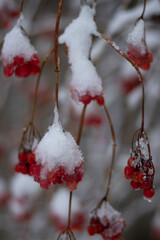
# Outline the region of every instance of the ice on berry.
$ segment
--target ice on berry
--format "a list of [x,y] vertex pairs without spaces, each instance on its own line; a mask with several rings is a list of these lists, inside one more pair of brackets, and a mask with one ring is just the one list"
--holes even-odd
[[[83,164],[83,157],[79,147],[70,133],[64,131],[61,124],[59,120],[59,117],[56,106],[54,111],[55,115],[53,124],[49,128],[47,132],[39,143],[35,151],[36,158],[36,162],[37,166],[40,166],[40,173],[39,180],[42,187],[47,188],[51,185],[56,183],[61,184],[66,182],[68,187],[71,191],[77,188],[77,183],[82,180],[83,172],[82,166]],[[48,182],[48,186],[43,186],[42,182]]]
[[72,73],[72,77],[70,85],[72,97],[74,100],[83,102],[84,104],[88,104],[92,100],[96,100],[100,106],[104,104],[103,95],[103,90],[102,81],[100,77],[97,72],[95,67],[89,58],[89,53],[91,48],[92,40],[92,36],[99,36],[96,25],[94,19],[95,9],[85,5],[81,7],[79,16],[69,24],[65,31],[59,38],[59,43],[65,43],[69,50],[68,54],[69,62],[71,69]]
[[23,19],[23,15],[20,15],[22,16],[18,19],[17,23],[10,32],[6,34],[2,48],[1,57],[4,67],[4,74],[8,77],[12,76],[14,72],[17,77],[27,77],[31,74],[33,75],[37,74],[40,70],[39,63],[39,59],[38,54],[35,48],[31,45],[30,41],[21,24]]
[[136,24],[134,28],[130,34],[129,33],[127,41],[128,45],[128,49],[127,53],[130,58],[140,67],[144,70],[148,70],[150,67],[150,62],[154,61],[153,60],[152,54],[148,49],[145,40],[145,34],[144,21],[141,19],[139,19]]
[[[50,215],[57,229],[58,230],[62,230],[67,227],[68,217],[69,197],[69,191],[66,191],[68,190],[63,188],[58,190],[54,193],[54,194],[51,200],[49,209]],[[78,197],[74,194],[72,200],[71,222],[71,229],[77,230],[81,230],[84,224],[85,216],[83,209]]]

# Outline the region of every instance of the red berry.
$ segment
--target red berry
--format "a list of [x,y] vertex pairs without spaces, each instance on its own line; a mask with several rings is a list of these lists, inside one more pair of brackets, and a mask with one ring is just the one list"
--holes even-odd
[[126,166],[124,170],[125,177],[126,179],[130,179],[131,178],[133,173],[134,173],[135,169],[134,168],[130,166]]
[[92,99],[93,98],[89,95],[87,94],[82,96],[81,95],[80,101],[84,103],[86,105],[90,103]]
[[28,174],[28,170],[26,165],[22,163],[18,163],[17,165],[16,163],[15,170],[15,171],[20,173],[27,174]]
[[31,64],[36,65],[38,65],[40,63],[39,58],[37,54],[34,54],[31,59]]
[[39,177],[40,175],[40,167],[35,164],[31,164],[29,168],[29,173],[33,176]]
[[104,105],[104,100],[103,96],[96,96],[97,103],[101,106]]
[[19,66],[18,65],[15,71],[15,75],[18,77],[28,77],[30,73],[30,65],[27,63],[24,64]]
[[133,189],[136,190],[140,189],[141,184],[140,186],[140,184],[133,181],[131,181],[130,184]]
[[147,198],[152,198],[153,197],[155,193],[155,189],[153,188],[148,188],[150,189],[147,188],[143,190],[143,196]]
[[17,57],[14,57],[14,65],[22,65],[24,62],[24,58],[19,56],[15,56]]
[[4,73],[6,77],[8,77],[12,76],[14,72],[13,65],[14,64],[10,64],[4,67]]
[[92,236],[96,233],[94,227],[92,226],[88,226],[87,230],[88,230],[89,235]]
[[27,164],[31,164],[35,163],[35,154],[31,152],[27,152],[29,153],[26,153],[26,161],[29,163]]
[[134,162],[136,159],[132,157],[129,158],[127,164],[128,162],[128,165],[133,167],[134,163]]
[[20,162],[25,163],[26,163],[27,155],[28,154],[24,152],[20,152],[18,157]]

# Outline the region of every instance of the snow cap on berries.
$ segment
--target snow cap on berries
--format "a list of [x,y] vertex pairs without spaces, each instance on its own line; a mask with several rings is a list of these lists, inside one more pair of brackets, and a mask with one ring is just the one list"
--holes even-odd
[[145,34],[144,29],[144,22],[141,18],[136,24],[134,28],[130,34],[128,36],[127,43],[132,45],[133,46],[137,48],[139,48],[139,49],[143,55],[144,53],[145,55],[146,49],[146,48],[144,44],[145,39],[144,38]]
[[21,28],[21,23],[23,19],[23,15],[21,15],[17,22],[17,23],[13,29],[8,33],[6,35],[4,39],[4,41],[2,49],[2,57],[3,63],[4,65],[8,64],[13,63],[15,55],[16,56],[20,56],[24,58],[24,61],[29,61],[35,53],[36,55],[37,53],[36,49],[32,46],[29,39]]
[[66,171],[67,174],[72,174],[72,173],[76,167],[80,165],[83,161],[83,157],[78,145],[76,143],[74,139],[69,132],[64,132],[64,131],[59,121],[59,116],[57,111],[57,107],[55,107],[54,113],[55,115],[53,124],[49,127],[48,132],[47,132],[39,143],[35,152],[36,156],[36,162],[42,166],[43,166],[41,170],[41,178],[44,179],[46,178],[48,172],[51,172],[60,166],[64,167]]
[[69,56],[69,62],[71,65],[72,74],[71,87],[72,96],[74,100],[80,100],[82,96],[86,95],[86,94],[93,98],[93,97],[98,96],[103,94],[102,80],[98,75],[95,68],[93,64],[89,59],[89,54],[92,42],[92,35],[99,36],[96,25],[94,19],[95,9],[85,5],[81,7],[79,16],[66,28],[64,33],[59,37],[59,43],[66,43],[69,49],[68,58]]
[[129,34],[127,42],[128,42],[128,49],[127,53],[130,58],[141,68],[144,70],[148,70],[150,68],[150,64],[153,60],[153,58],[152,54],[148,49],[145,40],[145,34],[144,23],[143,19],[139,19],[136,23],[135,27],[134,28],[130,34]]

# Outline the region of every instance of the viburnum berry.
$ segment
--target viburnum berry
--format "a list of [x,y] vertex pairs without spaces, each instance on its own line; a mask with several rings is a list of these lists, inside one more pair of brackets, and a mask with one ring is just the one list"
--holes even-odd
[[78,145],[77,145],[75,141],[69,132],[64,132],[64,131],[58,119],[59,118],[57,108],[55,108],[55,115],[54,122],[49,128],[48,132],[44,136],[38,145],[35,151],[35,156],[36,162],[30,170],[30,172],[34,177],[35,181],[39,182],[42,188],[47,189],[54,184],[61,184],[66,183],[70,191],[76,190],[78,183],[82,180],[83,174],[83,157]]
[[14,72],[17,77],[27,77],[30,75],[35,75],[40,72],[39,59],[38,54],[34,47],[31,45],[30,41],[21,25],[22,17],[23,16],[21,16],[16,25],[9,33],[5,36],[4,41],[2,48],[2,52],[1,56],[4,67],[4,72],[5,76],[10,77],[11,77]]
[[144,70],[148,70],[150,68],[150,64],[153,60],[153,58],[152,54],[148,49],[145,40],[145,36],[144,21],[141,19],[139,19],[136,24],[132,32],[129,34],[127,42],[128,42],[128,48],[127,53],[128,55],[138,66]]
[[105,240],[113,240],[120,239],[121,236],[124,229],[126,225],[125,222],[118,211],[115,210],[109,203],[110,202],[103,201],[100,207],[97,208],[92,211],[91,215],[90,224],[87,229],[90,236],[91,235],[92,236],[96,234],[100,234]]
[[131,156],[128,160],[127,165],[124,170],[124,174],[126,179],[131,179],[130,185],[134,190],[143,189],[143,196],[147,199],[151,199],[154,195],[155,194],[155,190],[153,186],[154,172],[154,167],[150,153],[150,149],[148,141],[148,138],[145,132],[141,132],[141,137],[138,137],[138,139],[135,144],[135,149],[132,148]]
[[39,132],[38,131],[33,124],[29,124],[24,130],[18,156],[18,162],[15,166],[15,168],[14,168],[16,172],[24,174],[33,175],[33,167],[31,169],[31,166],[34,166],[36,164],[35,160],[35,156],[34,151],[38,143],[38,141],[40,138]]

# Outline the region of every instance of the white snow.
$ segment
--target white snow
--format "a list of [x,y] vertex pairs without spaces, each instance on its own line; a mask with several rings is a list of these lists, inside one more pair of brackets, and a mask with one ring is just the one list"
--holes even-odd
[[144,53],[145,55],[146,50],[144,42],[144,22],[141,18],[136,24],[132,31],[128,36],[127,43],[133,47],[140,49],[141,53]]
[[136,141],[135,146],[140,149],[142,156],[144,159],[144,160],[148,160],[149,159],[149,155],[148,150],[147,141],[143,140],[145,139],[141,137],[139,140],[140,141]]
[[41,178],[46,178],[46,174],[54,169],[60,167],[58,166],[63,166],[66,168],[66,172],[69,174],[73,172],[76,166],[79,166],[82,161],[83,161],[83,157],[78,145],[76,143],[74,139],[69,132],[65,132],[62,127],[59,121],[59,117],[56,106],[54,112],[55,115],[53,124],[49,127],[48,132],[47,132],[39,143],[35,152],[36,156],[36,161],[37,163],[42,165],[44,167],[41,171]]
[[[53,215],[65,220],[67,220],[68,216],[69,197],[69,191],[67,191],[67,189],[62,188],[55,192],[52,198],[50,203],[50,207],[49,207],[51,215]],[[78,198],[74,193],[72,200],[72,215],[73,215],[82,211],[82,207]]]
[[1,57],[3,61],[4,65],[11,64],[13,61],[15,56],[19,56],[24,57],[24,61],[29,61],[35,53],[36,55],[37,53],[36,49],[32,46],[29,39],[26,34],[21,28],[21,23],[23,19],[23,15],[21,15],[17,22],[17,23],[13,29],[8,33],[6,35],[4,39],[3,47],[2,48]]
[[110,202],[106,202],[104,201],[101,206],[102,207],[98,208],[97,213],[97,215],[102,223],[105,225],[106,223],[106,220],[105,222],[106,216],[109,221],[112,221],[115,217],[120,216],[120,213],[113,208],[109,203]]
[[71,85],[71,89],[75,90],[81,95],[88,93],[92,96],[103,94],[103,90],[101,78],[97,75],[96,69],[92,62],[88,59],[91,46],[92,42],[92,35],[99,36],[96,25],[94,21],[95,9],[85,5],[80,8],[81,9],[80,13],[77,19],[73,20],[71,24],[66,28],[64,33],[59,37],[59,43],[66,43],[69,49],[68,58],[69,56],[69,63],[71,64],[72,76]]

